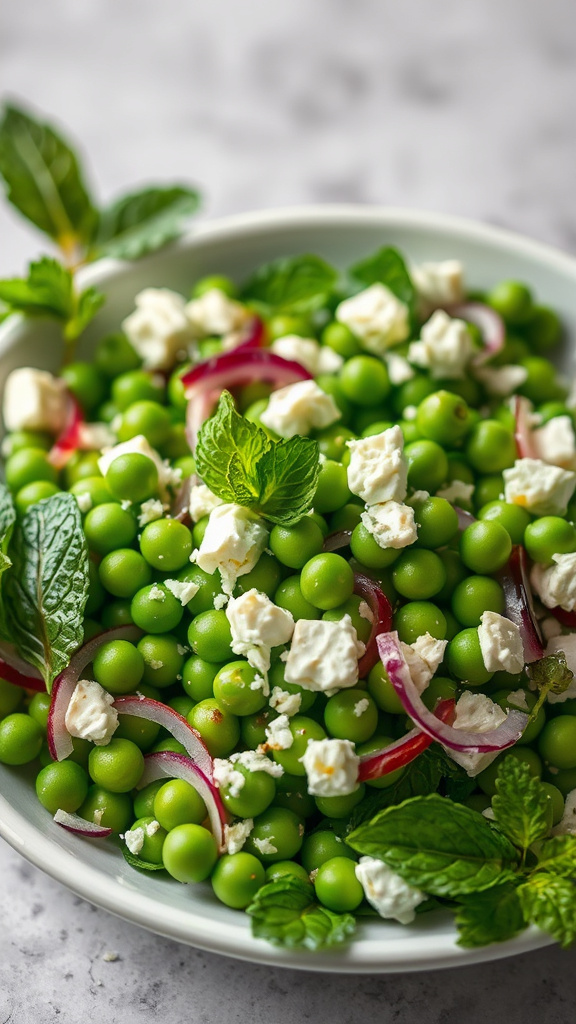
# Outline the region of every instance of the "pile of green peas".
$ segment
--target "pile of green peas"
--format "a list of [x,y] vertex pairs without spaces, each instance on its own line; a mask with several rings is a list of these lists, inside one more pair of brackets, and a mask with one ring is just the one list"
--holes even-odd
[[[238,578],[235,596],[256,588],[298,619],[338,621],[349,614],[361,641],[367,641],[372,628],[353,589],[355,571],[373,577],[391,602],[399,638],[409,644],[425,633],[448,641],[444,662],[423,695],[429,708],[469,687],[487,694],[503,708],[518,706],[508,697],[520,688],[530,709],[536,702],[525,675],[486,671],[476,631],[484,611],[504,612],[504,595],[497,577],[515,544],[524,544],[531,559],[549,563],[554,553],[576,551],[576,501],[564,516],[535,517],[502,499],[504,471],[517,459],[510,403],[495,401],[472,376],[439,382],[421,370],[399,387],[391,384],[385,361],[364,352],[358,338],[327,309],[313,316],[273,315],[265,320],[269,340],[289,334],[314,337],[344,358],[340,372],[317,380],[341,410],[341,421],[315,433],[323,458],[312,512],[292,526],[272,526],[267,550],[250,572]],[[156,723],[123,715],[107,747],[76,738],[71,756],[53,763],[45,740],[50,696],[27,693],[0,679],[0,762],[8,765],[39,764],[35,790],[41,803],[52,815],[59,808],[111,828],[118,835],[142,827],[141,861],[159,866],[184,884],[210,880],[217,899],[236,910],[247,907],[263,883],[288,874],[312,883],[319,903],[334,911],[355,911],[364,897],[354,871],[357,856],[335,829],[372,790],[394,786],[404,769],[361,785],[347,796],[312,797],[301,760],[309,741],[329,737],[350,740],[360,755],[383,748],[412,727],[381,663],[353,687],[328,696],[286,682],[281,647],[273,650],[268,683],[301,698],[299,712],[290,719],[293,746],[270,754],[283,769],[281,777],[235,765],[246,781],[238,794],[223,786],[220,796],[232,819],[253,818],[254,826],[240,852],[221,856],[206,823],[206,806],[193,788],[182,780],[157,781],[138,791],[146,752],[184,749]],[[209,575],[189,560],[205,533],[207,517],[190,526],[166,516],[139,526],[140,504],[159,496],[158,470],[149,458],[136,452],[117,458],[104,478],[98,468],[99,452],[77,452],[60,472],[46,458],[54,438],[41,432],[17,431],[7,437],[5,474],[20,516],[33,504],[64,489],[78,497],[90,554],[90,588],[84,625],[85,640],[106,629],[133,623],[143,631],[137,643],[114,639],[101,645],[89,672],[112,695],[140,692],[177,710],[199,732],[213,758],[263,745],[268,724],[278,716],[261,689],[253,688],[256,670],[232,652],[230,627],[224,610],[214,606],[222,592],[220,574]],[[176,367],[169,378],[145,371],[125,335],[108,335],[97,344],[93,361],[71,363],[60,372],[88,419],[113,424],[119,442],[141,434],[184,478],[196,470],[185,436],[185,397],[181,377],[189,364]],[[348,488],[349,440],[378,434],[397,422],[404,435],[410,501],[419,527],[417,542],[402,550],[382,549],[360,520],[364,505]],[[532,402],[542,421],[575,413],[565,405],[566,391],[548,357],[561,340],[561,326],[554,310],[535,304],[529,288],[519,282],[503,282],[482,298],[501,314],[506,326],[506,345],[493,364],[524,366],[527,376],[519,391]],[[553,824],[562,817],[564,796],[576,786],[576,700],[543,707],[517,744],[482,771],[466,803],[480,810],[489,804],[499,763],[504,756],[517,757],[546,782]],[[462,531],[452,503],[434,493],[456,480],[473,486],[468,508],[477,519]],[[246,418],[258,424],[270,390],[263,384],[241,388],[237,405]],[[196,283],[193,298],[214,287],[236,298],[236,285],[225,277],[209,277]],[[196,594],[184,608],[165,582],[172,579],[197,584]],[[326,535],[349,530],[349,543],[340,553],[323,551]],[[205,358],[220,351],[221,339],[205,338],[198,347]],[[406,355],[408,344],[394,350]]]

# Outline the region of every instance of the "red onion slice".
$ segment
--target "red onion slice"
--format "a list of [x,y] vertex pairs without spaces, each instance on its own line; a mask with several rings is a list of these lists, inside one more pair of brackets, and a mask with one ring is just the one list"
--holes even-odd
[[514,545],[508,563],[499,575],[499,580],[503,589],[505,598],[505,615],[519,627],[520,633],[524,648],[524,655],[526,663],[531,663],[541,659],[544,655],[543,644],[533,605],[531,588],[529,579],[527,554],[522,545]]
[[533,439],[531,424],[530,423],[531,403],[523,396],[515,395],[513,408],[514,412],[515,426],[515,436],[518,458],[526,458],[539,459],[539,454]]
[[84,421],[84,415],[82,409],[74,395],[68,392],[68,413],[66,423],[62,432],[56,440],[47,457],[49,462],[55,467],[59,469],[63,468],[72,456],[81,446],[81,428]]
[[37,669],[22,659],[13,646],[3,640],[0,644],[0,678],[14,685],[38,692],[45,692],[46,688],[43,678]]
[[328,535],[325,538],[322,551],[326,552],[333,552],[349,546],[353,530],[341,530]]
[[105,631],[95,636],[73,655],[68,666],[55,680],[53,685],[47,727],[47,738],[50,754],[53,760],[62,760],[71,754],[73,750],[72,738],[68,732],[65,722],[67,709],[81,674],[103,644],[113,640],[122,640],[135,641],[143,635],[143,631],[132,624]]
[[553,616],[564,626],[572,629],[576,629],[576,611],[569,612],[558,606],[548,610],[552,616]]
[[372,630],[366,645],[366,649],[358,664],[359,678],[363,680],[378,661],[380,656],[377,645],[377,639],[380,634],[389,632],[392,626],[392,608],[388,599],[376,582],[366,575],[359,573],[354,573],[354,594],[362,598],[368,605],[373,616]]
[[479,302],[469,301],[445,307],[450,316],[460,318],[473,324],[480,330],[484,344],[484,349],[475,356],[473,361],[474,365],[482,365],[502,350],[505,343],[506,334],[504,322],[498,313],[489,306]]
[[121,714],[128,715],[154,722],[169,731],[174,738],[184,746],[190,758],[202,773],[209,779],[213,779],[213,764],[212,757],[197,731],[190,726],[186,719],[173,709],[158,701],[135,694],[118,698],[112,706]]
[[139,790],[163,777],[183,779],[193,787],[205,803],[213,834],[218,843],[221,853],[224,849],[224,827],[228,819],[217,788],[213,783],[191,759],[181,754],[168,751],[147,754],[144,759],[145,765],[143,774],[138,785]]
[[243,332],[243,340],[237,345],[235,345],[233,351],[237,352],[257,348],[263,347],[266,339],[266,332],[264,323],[259,317],[255,316],[250,319]]
[[[417,728],[413,728],[408,734],[381,750],[360,756],[359,777],[359,783],[379,778],[409,764],[432,744],[433,738]],[[454,720],[455,699],[447,699],[439,702],[434,712],[434,716],[440,721],[450,723]]]
[[495,729],[482,733],[456,729],[445,722],[441,722],[425,705],[412,679],[401,649],[397,632],[388,632],[377,637],[377,644],[381,659],[389,679],[400,699],[405,710],[419,728],[431,737],[450,749],[472,753],[486,753],[502,750],[513,745],[521,736],[529,717],[526,713],[514,710],[509,711],[505,722]]
[[463,531],[472,524],[477,521],[474,515],[458,506],[453,506],[458,518],[458,528]]
[[84,819],[78,815],[58,809],[54,815],[53,820],[62,827],[73,834],[91,838],[105,838],[111,835],[113,830],[111,828],[102,826]]

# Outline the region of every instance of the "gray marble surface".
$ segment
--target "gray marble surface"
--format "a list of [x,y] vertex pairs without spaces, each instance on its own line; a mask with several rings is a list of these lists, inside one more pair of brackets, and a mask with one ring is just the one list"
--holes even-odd
[[[199,183],[205,194],[205,215],[306,202],[338,201],[403,205],[456,213],[500,224],[576,251],[575,169],[576,165],[576,11],[571,0],[439,0],[433,5],[424,0],[242,0],[163,0],[23,0],[0,7],[0,94],[16,96],[58,118],[90,155],[91,180],[103,199],[144,180],[177,178]],[[73,1024],[84,1019],[123,1024],[160,1018],[167,1024],[221,1022],[288,1024],[309,1020],[339,1024],[374,1018],[383,1024],[444,1024],[450,1021],[561,1024],[573,1018],[576,954],[550,949],[490,965],[406,976],[356,977],[300,974],[247,965],[195,951],[136,929],[75,898],[0,843],[0,1024]],[[43,243],[3,206],[0,210],[0,275],[18,272]]]

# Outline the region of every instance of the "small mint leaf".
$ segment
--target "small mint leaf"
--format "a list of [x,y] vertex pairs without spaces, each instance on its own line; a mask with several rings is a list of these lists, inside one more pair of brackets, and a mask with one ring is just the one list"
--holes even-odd
[[197,212],[199,204],[199,195],[197,191],[186,186],[176,185],[172,186],[151,186],[123,196],[101,211],[100,220],[93,248],[95,257],[106,256],[129,260],[133,260],[158,249],[180,236],[191,216]]
[[576,885],[569,879],[543,872],[531,876],[517,891],[523,913],[528,923],[535,925],[555,938],[564,949],[573,945],[576,939]]
[[337,272],[317,255],[305,255],[276,260],[259,268],[245,286],[242,295],[243,299],[254,301],[276,313],[310,313],[325,305],[337,282]]
[[468,948],[479,947],[495,942],[508,941],[525,928],[526,924],[516,886],[510,882],[503,885],[496,885],[482,893],[461,897],[455,918],[459,933],[458,945]]
[[549,814],[549,798],[540,780],[532,775],[527,765],[511,757],[505,757],[499,766],[495,784],[496,792],[492,800],[492,806],[497,826],[511,842],[525,852],[535,842],[548,834],[550,825]]
[[255,937],[266,939],[275,945],[290,948],[306,948],[312,950],[332,947],[346,942],[355,931],[355,918],[350,914],[337,914],[315,903],[313,886],[306,882],[287,875],[261,887],[246,912],[252,917],[252,932]]

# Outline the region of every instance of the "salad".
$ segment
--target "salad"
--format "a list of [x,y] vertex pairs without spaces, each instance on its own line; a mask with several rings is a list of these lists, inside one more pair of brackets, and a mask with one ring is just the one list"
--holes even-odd
[[0,763],[37,766],[37,798],[59,825],[85,838],[115,842],[135,871],[164,871],[179,883],[211,886],[217,900],[249,915],[254,934],[286,947],[322,948],[349,941],[366,914],[409,927],[418,915],[442,906],[454,912],[462,946],[506,940],[533,923],[567,946],[576,938],[576,440],[570,391],[548,358],[561,341],[561,321],[520,282],[500,282],[487,294],[471,293],[457,259],[415,266],[387,245],[341,274],[315,254],[277,260],[239,283],[218,275],[191,282],[190,296],[152,287],[136,295],[134,311],[96,345],[92,361],[67,360],[57,375],[26,366],[8,375],[3,398],[5,482],[0,491]]

